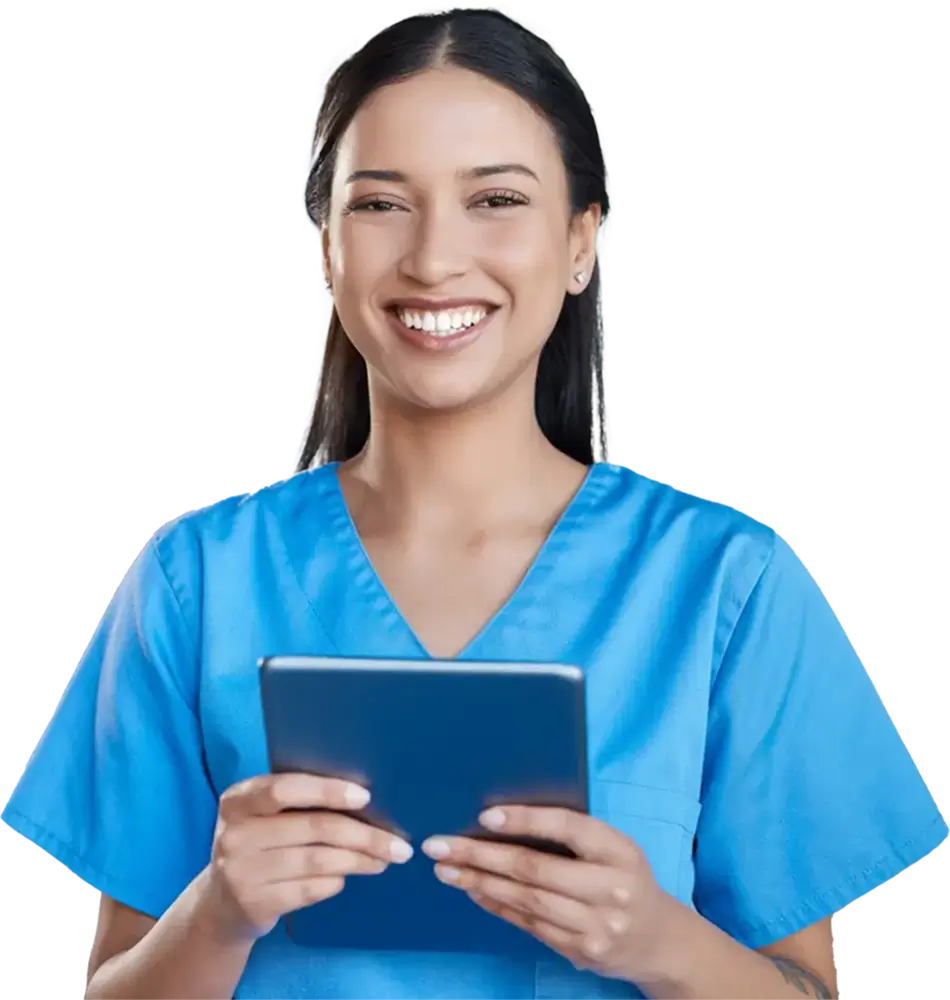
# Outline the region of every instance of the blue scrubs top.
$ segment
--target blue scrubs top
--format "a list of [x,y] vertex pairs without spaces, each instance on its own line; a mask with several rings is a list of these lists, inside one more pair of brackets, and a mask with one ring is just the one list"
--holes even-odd
[[[591,810],[644,848],[660,886],[753,949],[780,939],[836,911],[921,858],[946,837],[947,827],[850,643],[815,581],[787,543],[770,528],[727,506],[696,498],[618,466],[595,464],[515,593],[461,654],[461,659],[551,661],[579,665],[587,676]],[[255,664],[265,654],[421,657],[427,656],[373,570],[346,508],[334,463],[182,517],[155,533],[122,581],[2,816],[6,822],[102,892],[157,919],[208,862],[219,797],[231,784],[269,769]],[[487,955],[311,950],[293,944],[281,923],[255,946],[235,997],[551,998],[640,997],[635,986],[578,971],[557,957],[538,962]]]

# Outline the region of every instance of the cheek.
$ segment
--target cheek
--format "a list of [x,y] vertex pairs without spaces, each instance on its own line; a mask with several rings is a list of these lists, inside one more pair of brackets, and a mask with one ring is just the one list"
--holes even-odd
[[495,223],[482,246],[484,269],[499,280],[508,290],[512,299],[512,312],[506,338],[510,348],[520,355],[538,350],[553,328],[561,309],[566,291],[563,276],[566,272],[568,251],[565,231],[546,218],[538,216],[532,219],[513,221],[509,224]]
[[344,220],[338,228],[331,243],[330,266],[333,279],[333,295],[335,309],[349,338],[359,353],[369,361],[379,361],[378,335],[374,333],[374,324],[367,312],[369,298],[381,280],[394,267],[391,240],[378,238],[378,226],[348,226]]
[[565,235],[539,216],[496,223],[487,228],[479,243],[482,256],[485,261],[507,277],[515,294],[529,292],[532,286],[540,287],[558,283],[567,253]]
[[334,274],[347,285],[341,291],[358,291],[377,281],[395,268],[404,252],[408,237],[404,231],[407,227],[390,224],[386,225],[348,224],[345,220],[339,227],[331,256],[331,264]]

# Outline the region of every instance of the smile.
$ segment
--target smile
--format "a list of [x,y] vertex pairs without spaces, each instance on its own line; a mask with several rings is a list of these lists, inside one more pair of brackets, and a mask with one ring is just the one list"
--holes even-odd
[[476,339],[497,309],[482,303],[474,303],[470,305],[460,305],[441,310],[426,310],[396,306],[387,310],[392,317],[396,328],[403,338],[416,346],[429,350],[441,351],[464,346]]
[[488,314],[488,309],[482,305],[438,311],[422,311],[397,308],[396,315],[407,328],[420,330],[437,337],[448,336],[478,324]]

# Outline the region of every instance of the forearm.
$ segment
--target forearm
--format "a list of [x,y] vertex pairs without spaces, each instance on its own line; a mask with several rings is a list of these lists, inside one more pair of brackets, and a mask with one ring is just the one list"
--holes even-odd
[[219,1000],[232,997],[246,965],[252,945],[252,940],[240,940],[226,934],[212,915],[207,892],[208,875],[206,870],[200,874],[160,919],[135,946],[105,961],[92,976],[85,995],[88,1000],[157,1000],[164,998],[178,1000]]
[[770,958],[741,944],[697,913],[671,898],[662,923],[662,942],[656,949],[656,963],[649,973],[636,979],[638,987],[655,1000],[700,1000],[713,997],[729,997],[735,1000],[800,1000],[804,997],[828,998],[835,995],[831,987],[810,972],[790,961]]

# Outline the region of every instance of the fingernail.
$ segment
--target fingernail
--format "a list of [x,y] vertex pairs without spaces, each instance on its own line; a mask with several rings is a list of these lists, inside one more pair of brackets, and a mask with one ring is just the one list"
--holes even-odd
[[413,850],[411,846],[404,841],[398,840],[393,840],[391,844],[390,851],[391,856],[396,863],[403,863],[409,860],[413,855]]
[[486,827],[490,829],[497,830],[502,828],[506,821],[506,816],[503,810],[496,807],[488,810],[481,815],[480,822]]
[[426,841],[423,845],[423,850],[429,857],[437,860],[446,857],[450,852],[450,845],[443,839],[434,838]]
[[627,903],[630,899],[630,894],[628,890],[624,888],[618,887],[613,889],[613,898],[620,903]]
[[346,804],[354,808],[363,808],[370,800],[370,794],[368,790],[357,785],[350,784],[345,787],[344,796]]
[[453,867],[438,865],[435,870],[440,880],[453,884],[459,881],[461,872]]

